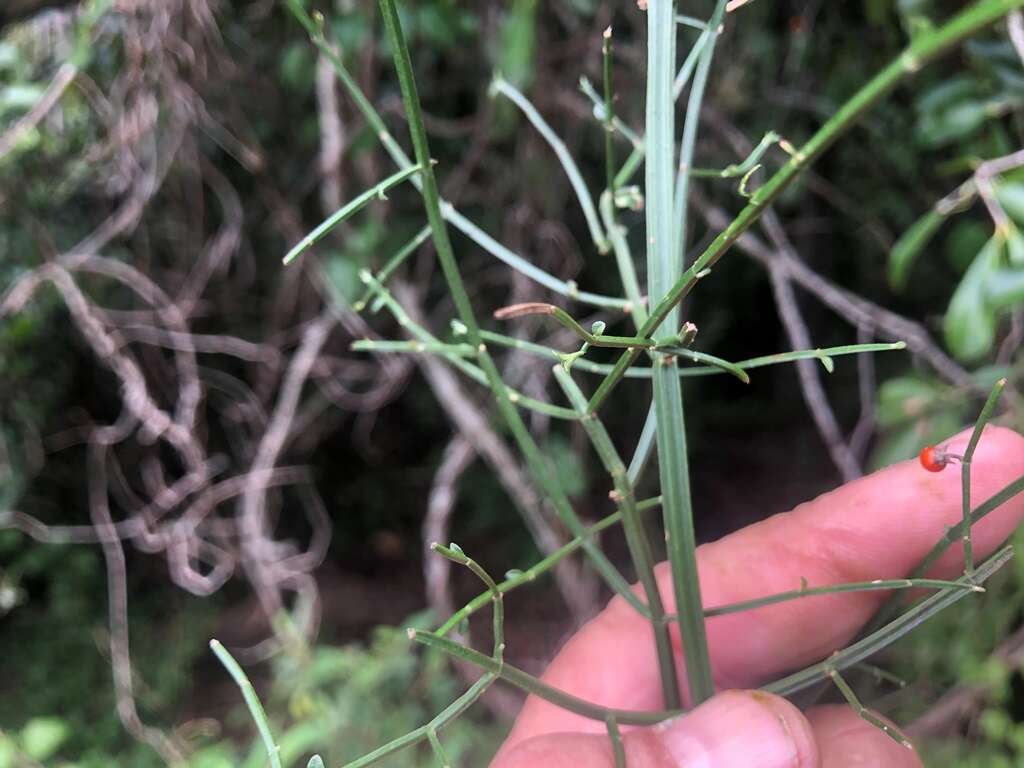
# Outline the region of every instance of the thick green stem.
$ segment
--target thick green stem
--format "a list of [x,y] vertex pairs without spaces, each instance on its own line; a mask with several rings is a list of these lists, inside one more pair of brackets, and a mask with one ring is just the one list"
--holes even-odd
[[626,466],[619,455],[605,427],[596,414],[588,414],[586,410],[586,398],[567,372],[559,364],[552,368],[556,379],[573,407],[581,415],[581,423],[605,469],[612,479],[614,486],[612,497],[621,513],[623,528],[635,571],[644,591],[650,613],[665,707],[672,709],[680,707],[680,700],[675,660],[668,625],[664,620],[665,612],[654,570],[655,563],[651,545],[637,507],[634,487],[628,475]]

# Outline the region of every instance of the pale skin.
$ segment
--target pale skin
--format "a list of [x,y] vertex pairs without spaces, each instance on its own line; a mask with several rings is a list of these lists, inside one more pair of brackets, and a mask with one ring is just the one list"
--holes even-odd
[[[890,593],[863,592],[807,598],[708,620],[707,630],[717,695],[683,717],[655,728],[622,729],[629,768],[849,768],[916,768],[922,764],[916,752],[895,742],[843,705],[818,706],[803,713],[784,699],[752,690],[763,683],[820,660],[850,642]],[[890,467],[697,549],[704,605],[716,606],[798,588],[803,577],[812,586],[907,576],[949,526],[961,521],[960,470],[955,464],[938,473],[926,472],[915,459]],[[542,678],[550,684],[603,706],[624,709],[659,709],[663,702],[650,626],[626,603],[617,597],[600,614],[573,636],[552,662]],[[583,718],[531,695],[491,768],[614,768],[614,755],[603,723]],[[987,427],[972,464],[972,507],[1024,474],[1024,437],[1004,428]],[[993,553],[1024,517],[1024,494],[993,511],[972,532],[976,558]],[[961,548],[952,547],[928,576],[954,579],[963,569]],[[664,562],[656,570],[667,611],[675,611],[669,570]],[[967,431],[942,444],[953,453],[962,453],[969,436]],[[683,668],[679,634],[673,633],[678,668]]]

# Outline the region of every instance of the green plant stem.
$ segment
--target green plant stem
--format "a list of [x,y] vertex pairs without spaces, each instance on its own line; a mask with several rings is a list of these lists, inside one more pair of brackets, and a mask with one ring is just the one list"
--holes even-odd
[[[612,72],[612,29],[610,25],[602,34],[602,72],[604,104],[605,162],[607,191],[613,199],[616,187],[615,180],[615,152],[613,136],[615,130],[613,105],[614,99]],[[614,223],[614,206],[612,206],[612,220]]]
[[599,209],[606,229],[625,294],[630,302],[630,314],[636,327],[642,326],[646,320],[647,314],[626,235],[626,230],[617,220],[612,192],[606,191],[600,196]]
[[454,658],[468,662],[487,672],[498,676],[506,682],[528,693],[533,694],[569,711],[599,722],[606,722],[606,717],[613,716],[619,725],[653,725],[664,720],[681,714],[681,710],[661,710],[647,711],[625,710],[604,707],[566,693],[545,683],[537,678],[506,662],[499,670],[499,665],[489,656],[438,635],[420,630],[410,630],[410,638],[426,646],[440,651]]
[[[1024,474],[1010,483],[972,511],[967,527],[975,525],[986,516],[1016,496],[1024,492]],[[957,541],[962,539],[965,523],[961,522],[947,530],[943,537],[938,541],[913,571],[910,578],[917,578],[926,574],[945,552]],[[884,622],[898,610],[899,595],[895,595],[885,602],[865,630],[872,631]]]
[[854,710],[864,721],[877,728],[899,744],[908,749],[913,748],[909,740],[897,729],[887,723],[865,707],[860,701],[853,690],[842,677],[837,670],[831,670],[829,675],[840,692]]
[[[395,0],[379,0],[398,76],[415,156],[422,169],[420,176],[422,196],[438,257],[460,320],[465,327],[468,341],[479,350],[477,360],[496,400],[500,413],[526,461],[531,473],[562,521],[574,536],[583,538],[585,529],[548,462],[543,456],[512,401],[508,390],[480,335],[480,329],[462,280],[440,208],[440,201],[411,62],[398,14]],[[595,568],[612,590],[643,615],[647,615],[647,608],[632,591],[628,583],[599,548],[585,539],[582,546]]]
[[[715,694],[704,622],[696,557],[682,393],[675,355],[656,354],[654,358],[653,391],[657,422],[656,436],[667,554],[670,566],[690,700],[695,707]],[[645,168],[646,228],[648,279],[648,295],[651,301],[661,301],[681,270],[674,243],[678,231],[673,217],[674,100],[672,89],[675,55],[674,4],[672,0],[650,0],[647,15],[648,40],[645,144],[647,153]],[[673,308],[655,325],[650,317],[644,326],[663,336],[675,334],[679,327],[678,312]]]
[[[904,80],[918,71],[927,63],[950,50],[963,40],[990,25],[1014,10],[1024,7],[1024,0],[983,0],[972,5],[933,31],[921,35],[899,56],[852,96],[768,181],[753,194],[748,203],[725,229],[717,236],[656,305],[638,335],[647,336],[662,323],[672,310],[693,288],[701,272],[712,267],[759,218],[767,207],[808,167],[814,163],[835,141],[857,123],[866,112]],[[624,353],[589,401],[590,411],[599,408],[620,380],[623,372],[631,365],[638,352],[629,350]]]
[[676,229],[674,241],[679,265],[683,263],[688,235],[688,190],[701,112],[708,76],[725,10],[726,0],[717,0],[712,17],[708,24],[706,32],[708,36],[701,49],[694,74],[684,120],[674,192],[674,221]]
[[[830,678],[831,674],[860,663],[891,644],[927,620],[972,592],[967,586],[982,583],[1007,563],[1012,556],[1012,547],[1005,547],[991,557],[975,571],[972,579],[966,576],[957,581],[964,588],[944,590],[923,601],[909,611],[871,635],[833,654],[826,660],[762,687],[765,691],[787,696]],[[584,717],[602,722],[613,716],[618,725],[653,725],[681,714],[679,710],[648,711],[644,712],[607,708],[568,694],[507,663],[500,665],[489,656],[430,632],[410,630],[410,639],[461,660],[466,661],[520,689]]]
[[402,169],[370,189],[359,195],[330,216],[300,240],[283,258],[283,263],[287,264],[322,238],[339,224],[360,210],[375,199],[385,199],[385,193],[392,188],[411,178],[421,170],[420,166],[417,165]]
[[554,376],[574,409],[580,414],[581,423],[605,470],[611,477],[614,487],[613,498],[621,515],[623,530],[637,577],[642,586],[650,613],[665,707],[671,709],[679,708],[680,703],[676,665],[664,608],[654,569],[655,563],[650,542],[636,506],[635,489],[628,476],[627,469],[602,422],[596,415],[586,413],[586,397],[561,365],[553,367]]
[[223,645],[217,639],[212,639],[208,642],[210,648],[229,673],[240,690],[265,747],[271,768],[282,768],[279,750],[272,733],[265,712],[252,684],[245,672]]
[[758,144],[743,161],[737,164],[732,164],[722,169],[690,168],[689,173],[690,178],[734,178],[740,176],[744,176],[759,166],[760,160],[770,147],[779,142],[781,137],[773,131],[768,131]]
[[[415,353],[432,352],[441,356],[468,377],[485,386],[491,386],[491,381],[481,368],[465,359],[463,353],[467,347],[473,350],[473,355],[479,362],[480,346],[458,345],[445,345],[424,328],[411,319],[386,288],[379,283],[367,270],[362,270],[360,276],[399,324],[416,338],[406,350],[401,346],[403,342],[375,342],[368,340],[354,342],[352,347],[367,351],[407,351]],[[508,398],[514,404],[555,418],[573,420],[578,418],[574,411],[529,397],[507,387]],[[378,348],[379,343],[386,346]]]
[[[497,584],[497,589],[504,594],[530,583],[551,570],[560,562],[583,546],[583,539],[576,537],[525,571],[519,571]],[[491,599],[490,591],[479,594],[445,621],[434,633],[442,637],[484,607]],[[601,532],[621,521],[621,511],[607,516],[585,530],[585,538],[592,540]],[[661,497],[655,497],[637,503],[637,511],[642,512],[656,508],[660,505]]]
[[615,768],[627,768],[627,764],[625,751],[617,721],[614,715],[608,714],[605,719],[606,727],[613,751]]
[[1006,384],[1006,378],[997,381],[990,393],[977,419],[966,449],[961,459],[962,513],[962,534],[965,574],[974,571],[974,562],[972,540],[971,509],[971,468],[973,457],[985,427],[990,420],[997,402]]
[[[567,312],[558,306],[541,302],[526,303],[511,305],[498,310],[493,315],[502,320],[534,315],[549,316],[592,346],[610,348],[627,348],[650,349],[660,346],[659,342],[649,337],[611,335],[602,333],[598,334],[588,331]],[[666,345],[678,343],[674,336]]]
[[428,723],[378,748],[358,759],[345,764],[342,768],[365,768],[417,743],[428,739],[431,733],[435,734],[459,716],[475,703],[491,684],[497,679],[497,675],[486,673],[463,694],[454,701]]
[[[867,659],[891,644],[942,610],[970,594],[970,589],[943,590],[925,599],[892,621],[831,656],[826,660],[766,685],[762,689],[778,695],[788,696],[828,678],[832,670],[842,670]],[[958,581],[964,584],[981,584],[1010,560],[1013,554],[1012,547],[1007,546],[993,555],[970,576],[961,577]]]
[[[491,85],[491,91],[503,95],[517,106],[547,142],[555,153],[567,176],[583,211],[592,239],[599,253],[607,253],[609,246],[607,239],[602,229],[594,202],[580,171],[566,146],[525,95],[500,76],[495,76]],[[610,133],[608,139],[610,144]]]
[[[385,264],[375,277],[378,283],[385,285],[390,277],[405,261],[418,248],[430,237],[430,226],[424,226],[419,232],[396,252]],[[354,311],[361,312],[372,297],[372,290],[368,287],[352,305]],[[375,301],[370,311],[377,312],[382,304]]]
[[442,768],[451,768],[451,764],[435,729],[431,729],[427,731],[428,740],[435,756]]
[[941,589],[964,590],[976,592],[985,592],[983,588],[971,583],[932,579],[894,579],[850,583],[811,588],[803,588],[775,594],[760,598],[705,609],[703,615],[707,618],[748,611],[770,605],[802,598],[842,593],[914,589]]

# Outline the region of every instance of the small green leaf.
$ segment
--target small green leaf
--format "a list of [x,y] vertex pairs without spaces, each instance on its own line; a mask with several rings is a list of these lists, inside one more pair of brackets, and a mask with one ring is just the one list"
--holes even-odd
[[523,571],[519,569],[509,569],[505,574],[506,580],[517,579],[523,575]]
[[1016,227],[1012,227],[1007,234],[1006,245],[1008,260],[1011,266],[1024,267],[1024,234]]
[[944,330],[947,345],[957,358],[966,361],[976,361],[988,354],[994,345],[997,325],[995,313],[986,300],[986,287],[992,274],[998,267],[1003,239],[994,235],[981,250],[962,280],[952,298],[944,319]]
[[915,259],[929,243],[946,218],[933,209],[919,218],[898,240],[893,247],[889,257],[889,282],[894,290],[901,290],[906,286],[907,277]]
[[993,311],[1004,309],[1024,302],[1024,269],[1000,269],[992,272],[988,277],[985,284],[985,301]]
[[54,755],[69,736],[69,729],[63,720],[52,717],[38,717],[30,720],[22,729],[20,739],[23,751],[35,761],[45,761]]
[[1024,227],[1024,183],[1017,181],[1005,181],[995,186],[995,193],[997,201],[1010,218],[1020,226]]

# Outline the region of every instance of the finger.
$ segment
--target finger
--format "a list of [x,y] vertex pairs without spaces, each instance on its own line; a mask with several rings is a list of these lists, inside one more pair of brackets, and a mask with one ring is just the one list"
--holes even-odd
[[864,721],[847,705],[832,705],[813,708],[806,715],[813,728],[819,751],[821,768],[876,768],[880,766],[887,768],[922,768],[922,763],[916,751],[899,744],[876,727]]
[[[945,532],[945,528],[961,520],[960,472],[929,473],[914,461],[900,463],[853,482],[784,514],[777,515],[697,550],[704,605],[722,605],[798,588],[804,578],[810,586],[905,576]],[[885,598],[882,592],[862,592],[800,599],[747,612],[708,619],[707,629],[713,669],[718,688],[748,688],[820,659],[849,641]],[[550,684],[601,705],[629,709],[654,709],[662,706],[658,669],[650,625],[618,597],[567,644],[543,677]],[[1008,429],[987,428],[980,442],[972,466],[972,507],[1024,474],[1024,438]],[[531,697],[519,717],[509,740],[514,741],[550,731],[600,731],[603,726]],[[1018,496],[987,516],[974,530],[974,548],[979,558],[991,552],[1024,516],[1024,497]],[[656,571],[668,611],[674,611],[670,573],[664,562]],[[963,565],[953,550],[938,563],[937,571],[951,576]],[[962,453],[969,435],[965,432],[948,442],[951,452]],[[682,667],[679,634],[672,628],[681,679]]]
[[[784,699],[759,692],[733,691],[719,694],[683,717],[652,728],[631,730],[622,739],[629,768],[751,768],[818,768],[818,754],[810,724],[794,706]],[[552,733],[529,739],[500,754],[490,768],[614,768],[615,760],[610,740],[606,735],[574,733]]]

